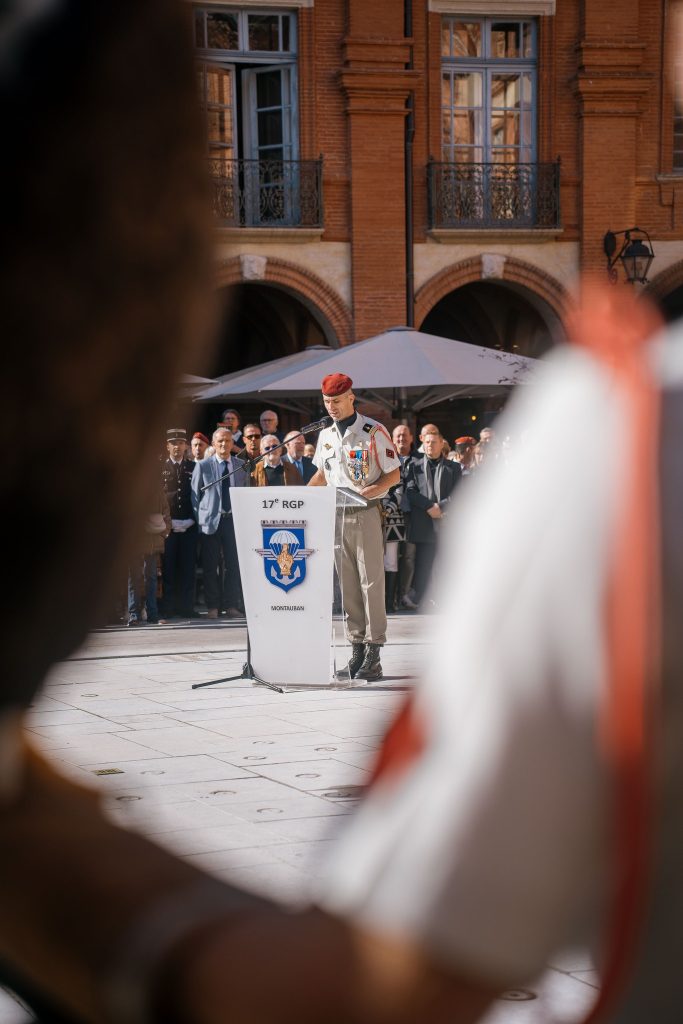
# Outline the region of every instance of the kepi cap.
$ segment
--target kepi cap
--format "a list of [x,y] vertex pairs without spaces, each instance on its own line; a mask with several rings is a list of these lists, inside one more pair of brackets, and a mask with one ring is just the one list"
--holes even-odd
[[187,431],[183,428],[171,428],[166,431],[166,441],[169,442],[179,440],[187,442]]
[[344,394],[352,388],[353,383],[350,377],[342,373],[333,373],[323,378],[322,385],[322,394],[326,397],[335,397]]

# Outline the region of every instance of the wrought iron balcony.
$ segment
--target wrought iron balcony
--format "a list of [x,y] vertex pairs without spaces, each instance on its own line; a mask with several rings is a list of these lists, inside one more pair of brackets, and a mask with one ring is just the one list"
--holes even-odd
[[277,159],[224,159],[214,157],[209,161],[213,186],[213,212],[223,226],[246,227],[323,227],[322,187],[322,157],[316,160],[292,161]]
[[429,211],[430,228],[441,229],[451,228],[472,229],[560,228],[560,165],[559,160],[553,163],[518,164],[441,162],[430,161],[428,165]]

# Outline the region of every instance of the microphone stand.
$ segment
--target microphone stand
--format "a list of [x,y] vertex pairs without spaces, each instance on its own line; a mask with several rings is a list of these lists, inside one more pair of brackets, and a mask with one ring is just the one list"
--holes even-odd
[[[247,647],[246,658],[240,674],[228,677],[223,677],[199,683],[192,684],[191,689],[196,689],[227,682],[243,680],[251,680],[272,690],[279,693],[286,693],[285,689],[278,685],[262,679],[255,673],[251,660],[251,648],[248,625],[247,626]],[[285,445],[284,441],[269,450],[252,459],[248,460],[241,466],[225,474],[220,478],[200,488],[202,493],[224,480],[228,479],[241,469],[245,470],[258,464],[268,454],[282,449]],[[295,436],[302,436],[322,430],[332,421],[328,416],[321,420],[308,425],[300,430]]]
[[[219,478],[204,485],[201,489],[202,494],[209,489],[232,477],[241,470],[247,472],[249,477],[254,467],[264,459],[266,455],[282,449],[296,437],[318,432],[328,426],[332,422],[330,417],[324,417],[324,418],[308,425],[304,427],[294,435],[287,442],[283,441],[266,452],[260,454],[251,459],[243,460],[241,465],[223,475]],[[239,458],[245,448],[235,454],[235,458]]]

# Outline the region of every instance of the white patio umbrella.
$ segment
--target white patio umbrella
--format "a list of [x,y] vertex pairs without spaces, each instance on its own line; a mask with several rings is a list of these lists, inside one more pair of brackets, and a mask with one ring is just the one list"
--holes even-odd
[[[264,391],[272,380],[282,377],[286,374],[312,366],[339,350],[332,349],[326,346],[312,346],[300,352],[218,377],[208,386],[196,392],[193,401],[200,403],[261,399]],[[289,396],[282,396],[278,402],[279,406],[300,412],[306,408],[299,403],[286,401]]]
[[191,374],[183,374],[180,379],[179,384],[179,391],[181,399],[186,399],[191,398],[201,390],[215,383],[215,379]]
[[259,389],[262,394],[308,397],[320,393],[321,380],[327,373],[344,372],[353,380],[355,393],[360,397],[376,402],[393,411],[404,409],[409,397],[411,410],[418,411],[449,398],[471,396],[490,396],[507,392],[513,386],[532,381],[539,360],[427,334],[407,327],[395,327],[369,339],[329,352],[310,364],[280,377],[273,376]]

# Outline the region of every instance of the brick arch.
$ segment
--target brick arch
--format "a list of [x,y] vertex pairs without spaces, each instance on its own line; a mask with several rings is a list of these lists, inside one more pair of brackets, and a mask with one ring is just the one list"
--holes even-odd
[[643,294],[648,296],[656,302],[665,298],[672,292],[683,285],[683,261],[679,261],[670,266],[656,276],[648,285]]
[[343,346],[349,344],[352,339],[351,313],[336,291],[317,275],[288,261],[276,257],[260,256],[253,258],[259,270],[255,273],[249,270],[245,274],[245,265],[242,256],[231,257],[218,266],[215,276],[216,287],[224,287],[247,283],[269,284],[291,294],[305,305],[319,322],[325,333],[328,341]]
[[502,257],[504,261],[501,277],[484,276],[482,256],[478,255],[445,268],[427,281],[417,292],[415,302],[415,319],[417,324],[421,324],[429,313],[442,298],[467,284],[484,280],[494,284],[507,282],[521,286],[543,300],[562,325],[571,304],[570,295],[561,283],[550,275],[531,264],[510,256]]

